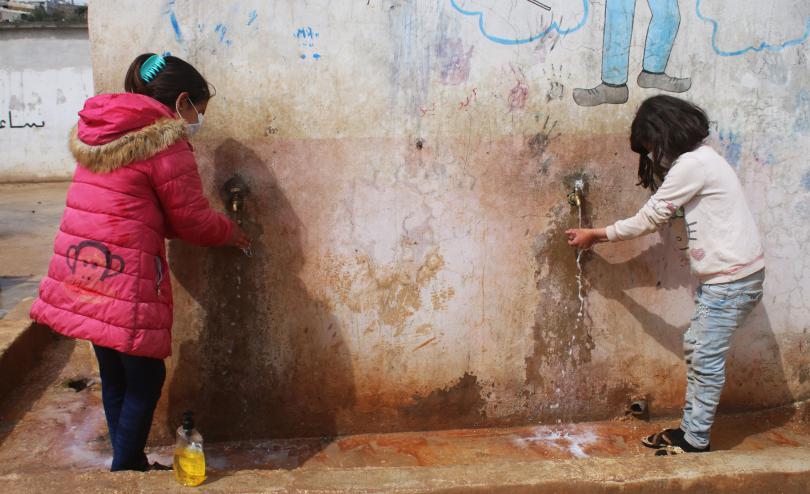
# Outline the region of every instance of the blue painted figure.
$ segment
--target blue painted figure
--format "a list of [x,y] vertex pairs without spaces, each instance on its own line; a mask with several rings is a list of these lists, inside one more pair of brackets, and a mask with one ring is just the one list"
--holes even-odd
[[[588,89],[576,89],[573,94],[576,103],[581,106],[595,106],[607,103],[612,104],[621,104],[627,101],[629,92],[627,86],[629,67],[629,54],[632,34],[636,0],[607,0],[606,5],[602,66],[602,83],[594,88]],[[654,88],[677,93],[688,91],[691,85],[691,79],[671,77],[664,72],[680,25],[680,14],[677,0],[648,0],[652,16],[646,38],[642,70],[637,80],[639,86],[645,88]]]

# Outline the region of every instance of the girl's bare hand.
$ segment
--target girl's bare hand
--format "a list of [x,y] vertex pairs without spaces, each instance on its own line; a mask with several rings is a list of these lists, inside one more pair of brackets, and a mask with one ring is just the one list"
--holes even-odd
[[582,249],[588,249],[599,240],[593,229],[570,229],[565,231],[569,245]]
[[229,240],[228,245],[242,249],[250,247],[251,243],[250,239],[241,228],[241,227],[234,223],[232,232]]

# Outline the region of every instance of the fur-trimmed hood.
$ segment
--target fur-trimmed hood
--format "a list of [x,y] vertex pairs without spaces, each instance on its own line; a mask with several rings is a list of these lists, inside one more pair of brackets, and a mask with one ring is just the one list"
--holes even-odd
[[83,110],[79,113],[80,121],[71,131],[69,143],[70,151],[81,166],[95,173],[107,173],[137,161],[145,160],[165,150],[178,141],[187,138],[185,121],[177,116],[165,105],[147,96],[129,93],[121,94],[104,94],[88,99]]

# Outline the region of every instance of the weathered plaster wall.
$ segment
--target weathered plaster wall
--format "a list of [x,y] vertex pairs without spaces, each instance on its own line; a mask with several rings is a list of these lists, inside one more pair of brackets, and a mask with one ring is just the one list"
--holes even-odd
[[0,30],[0,128],[0,181],[7,182],[16,181],[65,179],[71,177],[75,164],[67,148],[67,134],[76,121],[76,113],[81,109],[85,99],[92,94],[93,88],[88,32],[84,29],[40,29],[6,28]]
[[[94,75],[99,91],[120,91],[125,67],[140,51],[168,51],[194,62],[218,89],[194,146],[210,196],[235,172],[245,177],[252,189],[243,223],[256,242],[252,259],[228,249],[201,249],[173,241],[171,250],[176,302],[175,350],[159,420],[167,434],[183,409],[194,408],[212,439],[471,426],[620,416],[630,396],[648,396],[655,413],[678,413],[685,387],[680,338],[691,317],[693,287],[682,252],[683,226],[677,224],[647,238],[618,245],[601,245],[583,260],[587,303],[584,320],[579,324],[575,254],[565,243],[563,231],[577,222],[577,214],[565,200],[573,178],[584,174],[589,184],[584,222],[602,225],[634,213],[646,194],[634,185],[637,162],[627,143],[629,124],[639,101],[660,91],[637,86],[646,41],[670,75],[691,78],[691,89],[682,95],[706,107],[714,123],[711,141],[737,169],[765,237],[768,268],[767,297],[736,337],[723,404],[726,410],[772,406],[810,395],[808,268],[810,200],[810,93],[806,90],[809,7],[806,2],[681,1],[679,25],[676,2],[654,2],[660,23],[647,34],[651,13],[645,2],[637,2],[634,24],[631,4],[608,1],[621,20],[604,36],[605,3],[547,1],[550,11],[524,0],[201,1],[137,2],[91,2]],[[603,43],[621,52],[621,29],[633,29],[629,56],[629,103],[582,107],[572,97],[575,88],[591,88],[599,82]],[[671,55],[663,58],[661,45],[677,33]]]

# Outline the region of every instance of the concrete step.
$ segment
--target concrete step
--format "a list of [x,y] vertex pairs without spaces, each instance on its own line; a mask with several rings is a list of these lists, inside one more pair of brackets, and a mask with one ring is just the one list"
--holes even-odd
[[34,299],[29,297],[24,299],[19,303],[0,320],[0,377],[0,402],[10,395],[13,390],[21,384],[28,373],[40,364],[41,357],[46,348],[58,338],[49,328],[37,324],[33,324],[27,316]]
[[[671,457],[642,456],[629,458],[599,458],[427,467],[308,468],[292,470],[246,470],[213,474],[197,491],[212,493],[246,493],[250,492],[291,493],[552,493],[560,494],[575,493],[749,493],[753,494],[810,492],[810,448],[776,447],[758,451],[727,451]],[[171,472],[125,473],[63,471],[37,474],[12,473],[0,476],[0,492],[17,493],[52,493],[79,492],[88,494],[112,492],[141,492],[160,493],[189,492],[188,488],[177,485]]]
[[[485,493],[615,493],[669,492],[810,493],[810,405],[806,402],[778,409],[719,416],[712,434],[716,452],[660,458],[639,444],[638,438],[676,422],[668,418],[646,422],[633,419],[586,423],[535,425],[508,428],[405,432],[388,434],[361,434],[332,438],[254,440],[205,444],[210,476],[198,492],[426,493],[464,492]],[[54,336],[47,329],[35,330],[46,343],[28,363],[38,363],[31,372],[2,372],[3,379],[19,379],[21,383],[7,399],[0,401],[0,493],[189,492],[175,483],[171,472],[131,473],[107,473],[111,455],[92,350],[88,344]],[[173,446],[164,444],[149,448],[150,459],[170,463]],[[76,391],[65,384],[80,378],[94,384]],[[9,341],[18,341],[25,327],[19,326]]]

